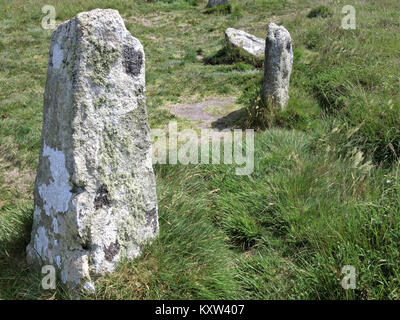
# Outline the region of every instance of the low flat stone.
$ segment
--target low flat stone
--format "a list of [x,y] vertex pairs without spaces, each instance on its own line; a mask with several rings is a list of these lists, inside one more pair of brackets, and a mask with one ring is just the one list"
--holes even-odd
[[263,63],[265,48],[265,40],[257,37],[246,32],[242,30],[232,28],[228,28],[225,32],[225,37],[228,46],[233,52],[237,53],[242,57],[254,64],[259,65]]

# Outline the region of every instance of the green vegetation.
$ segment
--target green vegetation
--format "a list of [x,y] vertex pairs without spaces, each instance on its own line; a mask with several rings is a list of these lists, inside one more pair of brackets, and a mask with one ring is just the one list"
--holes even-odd
[[[143,43],[146,54],[147,103],[151,127],[163,127],[174,117],[166,110],[169,104],[230,96],[235,98],[244,111],[235,126],[258,128],[255,140],[255,170],[251,176],[235,176],[234,166],[218,165],[156,165],[161,235],[138,260],[123,262],[115,273],[96,282],[97,292],[86,299],[149,299],[400,299],[400,188],[399,177],[400,131],[400,25],[399,20],[400,2],[393,0],[360,0],[356,2],[357,30],[343,30],[341,26],[343,1],[302,0],[294,1],[270,0],[232,1],[237,14],[203,14],[206,1],[157,1],[89,0],[85,1],[17,0],[0,2],[0,298],[36,299],[69,298],[62,286],[54,292],[41,290],[41,274],[28,268],[25,262],[25,248],[30,238],[33,208],[33,185],[39,152],[44,89],[51,32],[41,29],[42,5],[49,4],[56,6],[58,24],[80,12],[100,7],[118,9],[131,33]],[[260,110],[258,103],[263,70],[226,55],[223,42],[226,27],[237,28],[263,38],[270,20],[284,25],[291,33],[294,45],[294,64],[291,81],[289,105],[285,111]],[[343,265],[354,265],[357,272],[357,289],[344,291],[340,284]],[[309,12],[324,19],[308,19]],[[321,9],[323,5],[332,10]]]
[[330,8],[323,5],[321,6],[319,6],[311,10],[307,16],[309,18],[314,18],[318,17],[327,18],[332,16],[333,14],[333,10]]
[[204,13],[209,14],[215,13],[226,14],[230,14],[232,11],[232,6],[229,2],[229,4],[222,5],[218,5],[210,8],[206,8],[204,11]]

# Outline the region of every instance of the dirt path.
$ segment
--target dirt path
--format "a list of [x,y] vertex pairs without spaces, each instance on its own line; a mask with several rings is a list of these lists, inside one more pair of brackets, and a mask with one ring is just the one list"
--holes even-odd
[[210,99],[190,104],[183,103],[171,105],[169,111],[177,117],[183,119],[189,120],[191,122],[197,127],[202,129],[205,128],[210,128],[221,129],[229,126],[227,122],[229,115],[234,114],[239,108],[237,104],[235,104],[235,99],[231,98],[222,100],[216,99]]

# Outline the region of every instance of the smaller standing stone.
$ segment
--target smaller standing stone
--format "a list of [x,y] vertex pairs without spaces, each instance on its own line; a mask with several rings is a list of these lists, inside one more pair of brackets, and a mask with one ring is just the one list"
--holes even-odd
[[274,107],[285,108],[289,98],[289,86],[290,78],[293,62],[293,54],[291,38],[290,34],[283,26],[279,26],[274,23],[270,23],[268,26],[268,34],[266,39],[264,73],[264,81],[262,93],[263,102],[266,104],[272,104]]
[[227,5],[230,3],[230,0],[209,0],[207,5],[206,8],[211,8],[216,6]]

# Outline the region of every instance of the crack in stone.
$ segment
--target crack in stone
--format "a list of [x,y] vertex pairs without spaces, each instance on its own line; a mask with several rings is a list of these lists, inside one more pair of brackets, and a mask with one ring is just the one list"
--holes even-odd
[[117,255],[120,249],[120,246],[117,240],[116,241],[112,243],[107,247],[108,246],[104,246],[105,259],[109,261],[113,261],[112,260],[116,254]]
[[101,208],[105,206],[109,206],[110,205],[110,201],[108,195],[109,193],[105,185],[101,185],[99,189],[97,190],[96,195],[94,201],[94,205],[96,210]]

